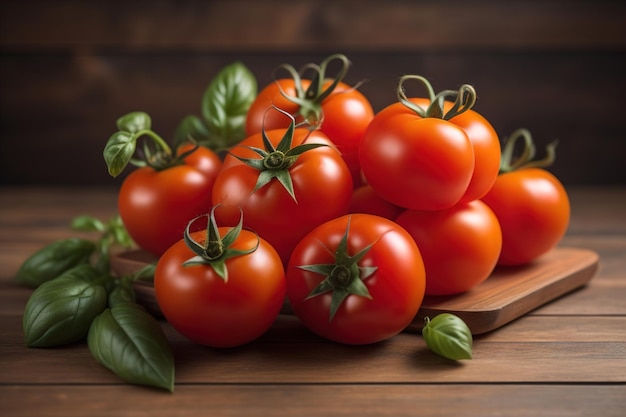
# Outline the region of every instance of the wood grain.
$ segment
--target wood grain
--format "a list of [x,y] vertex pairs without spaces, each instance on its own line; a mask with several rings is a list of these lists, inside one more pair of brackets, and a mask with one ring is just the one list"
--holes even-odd
[[211,414],[229,416],[263,415],[274,416],[412,415],[465,416],[622,416],[626,403],[626,296],[626,216],[625,188],[572,187],[569,192],[575,205],[571,227],[563,243],[595,251],[601,258],[597,275],[584,287],[535,310],[501,328],[474,338],[474,359],[457,363],[440,358],[428,350],[419,334],[403,333],[388,341],[370,346],[345,346],[326,341],[310,333],[295,317],[283,315],[262,338],[242,348],[224,350],[204,348],[187,341],[165,322],[161,322],[174,351],[176,363],[176,391],[172,394],[149,388],[127,385],[94,361],[84,343],[53,349],[29,349],[24,346],[21,320],[24,306],[32,290],[18,286],[12,278],[21,261],[35,248],[59,237],[73,234],[66,228],[75,213],[98,213],[105,218],[115,211],[115,191],[68,188],[0,188],[0,410],[8,416],[128,416],[151,415],[158,416]]
[[218,386],[192,385],[180,385],[172,396],[146,389],[118,386],[57,386],[42,391],[40,387],[24,386],[11,387],[2,392],[3,398],[21,398],[28,407],[8,400],[4,411],[14,417],[30,417],[32,412],[53,417],[67,417],[77,415],[88,415],[92,417],[144,415],[146,408],[151,409],[150,415],[156,417],[188,417],[218,412],[220,416],[254,415],[272,417],[292,416],[311,417],[355,416],[354,411],[359,409],[359,416],[375,416],[412,417],[416,415],[482,417],[494,416],[509,417],[547,416],[560,415],[587,417],[602,409],[604,417],[621,417],[626,401],[626,387],[589,385],[571,386],[559,386],[538,384],[517,386],[505,385],[429,385],[393,385],[371,384],[355,386],[337,385],[296,385],[278,384],[265,386],[239,384]]

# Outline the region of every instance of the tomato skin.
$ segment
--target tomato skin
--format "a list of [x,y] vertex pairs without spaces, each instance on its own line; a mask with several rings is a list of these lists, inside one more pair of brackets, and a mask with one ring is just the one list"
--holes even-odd
[[[473,147],[475,162],[472,177],[466,191],[459,202],[468,202],[474,200],[479,199],[487,193],[495,182],[498,175],[500,166],[501,150],[500,141],[497,133],[489,121],[479,113],[471,108],[450,119],[450,122],[462,128],[466,133]],[[425,109],[429,106],[430,100],[423,98],[411,98],[410,101]],[[447,100],[444,104],[444,111],[448,111],[453,104]]]
[[[206,213],[211,209],[211,190],[222,164],[220,158],[212,151],[204,147],[200,147],[184,159],[184,164],[157,171],[150,167],[144,167],[134,170],[125,179],[118,194],[118,210],[121,218],[130,235],[139,247],[158,257],[172,245],[182,239],[183,233],[188,222],[199,215]],[[180,148],[179,153],[189,149],[190,144]]]
[[445,120],[434,118],[422,118],[400,103],[396,103],[379,112],[369,126],[362,139],[359,154],[361,166],[367,181],[381,197],[394,204],[408,209],[423,210],[440,210],[449,208],[458,203],[465,193],[470,182],[474,169],[474,153],[470,140],[463,129]]
[[378,195],[369,184],[365,184],[354,189],[348,211],[350,213],[363,213],[377,215],[388,219],[393,220],[403,211],[403,209],[385,200]]
[[[239,206],[243,209],[244,225],[258,233],[276,249],[286,264],[293,249],[300,239],[316,226],[326,221],[347,213],[353,187],[351,175],[340,155],[325,135],[319,131],[309,132],[305,129],[296,129],[293,140],[293,146],[303,143],[324,143],[328,145],[304,152],[290,168],[296,202],[276,179],[253,192],[260,171],[246,165],[231,155],[227,156],[224,162],[224,168],[217,177],[213,189],[213,203],[222,205],[216,212],[217,223],[233,225],[239,220]],[[242,146],[262,147],[261,134],[255,134],[241,142],[241,146],[233,149],[231,153],[246,157],[253,157],[257,154]],[[275,129],[266,132],[272,143],[276,146],[286,129]]]
[[[363,134],[374,115],[373,107],[366,96],[346,83],[340,82],[329,96],[321,104],[323,120],[319,128],[337,147],[341,153],[352,174],[355,186],[361,182],[358,148]],[[260,92],[248,111],[246,122],[246,133],[250,135],[261,132],[263,128],[267,130],[287,127],[289,123],[288,119],[277,111],[267,111],[274,106],[291,114],[296,114],[301,107],[284,97],[283,93],[294,98],[297,95],[293,79],[281,79],[269,84]],[[312,81],[306,79],[302,79],[302,88],[307,89]],[[328,80],[323,84],[323,88],[327,87],[332,81]]]
[[[405,329],[415,317],[423,299],[425,282],[424,269],[419,250],[409,234],[395,223],[382,217],[366,214],[351,214],[334,219],[317,227],[298,244],[292,253],[287,271],[287,295],[291,306],[304,325],[313,332],[327,339],[346,344],[365,344],[374,343],[390,338]],[[377,266],[377,270],[363,281],[368,288],[372,299],[352,294],[348,296],[338,309],[333,319],[329,321],[329,311],[331,300],[330,291],[306,300],[310,292],[324,279],[323,275],[300,269],[301,265],[335,263],[334,253],[347,228],[349,218],[350,224],[348,243],[348,253],[352,256],[373,242],[372,247],[357,265],[362,266]]]
[[569,224],[571,208],[568,195],[562,183],[551,173],[541,168],[526,168],[501,174],[490,191],[482,199],[495,213],[501,224],[503,236],[503,246],[501,255],[498,263],[502,265],[520,265],[528,263],[546,253],[558,244],[565,234]]
[[[261,239],[258,248],[250,254],[235,257],[225,260],[229,278],[226,282],[216,274],[212,267],[204,265],[182,266],[183,262],[193,257],[194,253],[187,247],[184,241],[179,241],[168,249],[158,261],[155,272],[154,283],[156,296],[160,309],[167,320],[176,330],[189,339],[198,344],[214,347],[231,347],[243,345],[257,339],[272,325],[279,313],[284,301],[286,289],[283,266],[278,254],[267,242]],[[253,232],[243,229],[232,247],[236,249],[246,250],[256,245],[257,237]],[[199,231],[190,234],[199,244],[206,240],[206,231]],[[220,227],[222,237],[230,228]]]
[[396,217],[396,222],[407,230],[414,239],[422,255],[426,271],[426,295],[452,295],[468,291],[488,278],[495,268],[502,246],[502,232],[497,217],[488,206],[478,199],[468,203],[463,203],[446,210],[436,211],[418,211],[408,210]]

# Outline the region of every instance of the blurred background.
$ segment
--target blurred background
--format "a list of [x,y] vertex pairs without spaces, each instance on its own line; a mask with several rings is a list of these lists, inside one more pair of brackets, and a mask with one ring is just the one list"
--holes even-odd
[[360,90],[368,96],[377,111],[394,101],[398,78],[406,73],[427,76],[437,91],[472,83],[479,94],[475,109],[488,119],[503,138],[521,126],[530,129],[542,155],[544,145],[559,139],[556,162],[551,169],[566,185],[626,184],[626,132],[624,115],[626,92],[626,1],[545,0],[541,1],[457,0],[422,1],[412,0],[317,1],[313,0],[135,1],[20,0],[0,2],[0,185],[120,185],[122,178],[110,178],[101,153],[118,117],[131,111],[145,111],[152,116],[154,130],[166,138],[171,138],[178,123],[188,114],[200,114],[200,99],[209,82],[224,66],[240,60],[256,75],[260,88],[273,80],[273,69],[284,62],[298,67],[310,62],[318,63],[332,53],[345,53],[353,64],[345,80],[351,84],[363,81]]

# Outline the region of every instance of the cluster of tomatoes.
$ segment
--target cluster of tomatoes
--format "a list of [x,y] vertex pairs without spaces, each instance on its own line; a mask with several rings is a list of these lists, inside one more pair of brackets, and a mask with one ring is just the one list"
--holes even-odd
[[[399,82],[398,101],[375,113],[366,95],[341,80],[322,77],[279,79],[262,89],[246,113],[246,137],[222,158],[207,148],[187,145],[177,152],[190,151],[179,164],[161,171],[146,167],[135,170],[125,180],[120,191],[118,210],[134,242],[159,258],[154,281],[158,303],[165,317],[178,331],[197,343],[219,347],[237,346],[254,340],[269,328],[287,300],[294,313],[315,333],[340,343],[361,344],[378,342],[401,332],[414,318],[425,296],[452,295],[468,291],[488,278],[496,266],[526,264],[554,247],[565,233],[569,219],[569,201],[561,182],[541,167],[526,168],[512,157],[515,138],[503,153],[498,136],[488,120],[472,109],[476,96],[471,85],[435,94],[427,80],[418,76],[404,76]],[[428,91],[427,98],[406,97],[405,83],[418,82]],[[535,155],[528,133],[522,132],[527,144],[526,157]],[[517,168],[508,173],[500,172],[507,166]]]

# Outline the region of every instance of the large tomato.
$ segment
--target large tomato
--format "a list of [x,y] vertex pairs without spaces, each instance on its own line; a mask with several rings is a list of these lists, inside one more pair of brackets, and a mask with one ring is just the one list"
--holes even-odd
[[469,139],[464,130],[448,121],[436,118],[422,118],[408,109],[403,114],[392,108],[386,108],[377,114],[363,137],[360,150],[360,158],[361,168],[368,182],[381,197],[396,205],[409,209],[424,210],[439,210],[448,208],[459,202],[466,191],[471,179],[474,168],[474,153]]
[[[462,128],[467,135],[472,145],[474,153],[474,168],[471,179],[463,196],[461,197],[460,202],[468,202],[483,197],[490,189],[496,180],[500,166],[500,159],[501,151],[499,138],[495,130],[489,121],[479,113],[472,109],[468,109],[462,113],[451,118],[450,122]],[[430,101],[422,98],[410,99],[410,100],[425,109],[427,108]],[[448,111],[452,107],[453,103],[446,101],[444,104],[444,111]]]
[[[199,344],[215,347],[234,347],[253,341],[260,336],[273,324],[285,300],[285,280],[282,262],[275,250],[264,240],[249,230],[240,230],[236,237],[220,255],[195,264],[183,264],[198,255],[182,240],[173,245],[162,255],[157,264],[154,279],[156,297],[161,311],[170,324],[184,336]],[[200,245],[206,247],[209,234],[205,231],[197,231],[190,234],[191,239]],[[233,228],[219,227],[219,235],[224,241]],[[226,271],[227,276],[221,276],[219,271]],[[212,265],[221,262],[221,267]]]
[[[125,179],[120,189],[118,199],[118,210],[123,222],[129,233],[138,246],[156,256],[163,254],[165,250],[182,238],[185,227],[190,220],[210,210],[212,205],[211,198],[211,190],[222,164],[221,159],[212,151],[201,146],[184,158],[182,164],[159,170],[149,167],[138,168],[130,173]],[[184,145],[178,150],[179,154],[191,149],[191,145]]]
[[349,344],[365,344],[378,342],[390,338],[405,329],[415,317],[423,300],[425,284],[425,273],[420,252],[410,235],[402,228],[390,220],[369,214],[350,214],[327,222],[317,227],[297,245],[290,259],[287,271],[287,295],[291,306],[304,325],[316,334],[337,342]]
[[557,178],[546,170],[539,168],[528,168],[522,170],[501,174],[492,188],[482,200],[494,211],[500,222],[502,228],[503,240],[502,252],[499,261],[500,265],[518,265],[527,263],[547,252],[558,244],[567,230],[570,216],[570,204],[566,190]]
[[[260,132],[262,128],[274,129],[288,126],[288,122],[275,112],[267,112],[270,108],[277,107],[293,115],[299,123],[306,120],[315,125],[336,144],[353,176],[353,181],[357,186],[361,180],[358,152],[358,147],[363,133],[374,116],[374,111],[367,97],[354,87],[340,81],[345,71],[335,80],[325,78],[324,69],[318,74],[323,81],[318,85],[311,85],[311,79],[300,78],[296,79],[282,78],[271,83],[261,90],[249,109],[246,121],[246,131],[248,135]],[[327,63],[334,59],[342,59],[346,70],[348,63],[344,56],[334,55],[326,59]]]
[[497,218],[490,208],[478,199],[467,203],[461,203],[449,209],[437,211],[418,211],[408,210],[396,217],[396,222],[407,230],[414,239],[421,252],[426,271],[426,295],[451,295],[468,291],[488,278],[495,268],[502,246],[502,232]]
[[[455,103],[443,99],[447,91],[428,98],[404,98],[379,112],[369,126],[362,140],[359,157],[363,172],[368,182],[382,197],[397,205],[410,209],[423,210],[434,210],[447,209],[458,203],[471,201],[482,197],[494,183],[498,173],[500,158],[499,138],[490,123],[471,108],[475,100],[475,92],[471,86],[464,86],[459,90]],[[421,77],[415,77],[419,79],[433,91],[427,81]],[[398,88],[402,89],[402,80]]]
[[[554,161],[556,144],[548,144],[546,157],[541,160],[534,160],[535,150],[530,132],[525,129],[517,129],[506,142],[503,154],[502,171],[492,188],[482,199],[494,212],[500,221],[503,237],[502,253],[498,262],[502,265],[519,265],[528,263],[544,254],[557,245],[566,233],[570,218],[570,204],[568,195],[563,185],[553,174],[542,168],[550,165]],[[520,139],[524,140],[522,156],[515,158],[516,142]]]
[[[289,151],[278,150],[286,135],[291,135],[291,129],[274,129],[264,133],[276,150],[263,157],[249,148],[263,149],[263,133],[253,135],[241,142],[224,160],[224,167],[216,179],[213,189],[213,203],[222,205],[215,213],[221,224],[232,224],[238,219],[240,207],[244,213],[244,224],[272,244],[286,264],[292,249],[302,237],[316,226],[326,221],[347,213],[353,187],[350,172],[336,149],[322,132],[299,128],[294,130],[290,147],[295,150],[298,146],[323,145],[305,151],[284,166],[279,163],[276,169],[266,167],[287,155]],[[253,167],[233,156],[249,158],[262,167]],[[266,183],[259,187],[259,177],[268,179]],[[291,182],[293,194],[289,190],[284,181]]]

